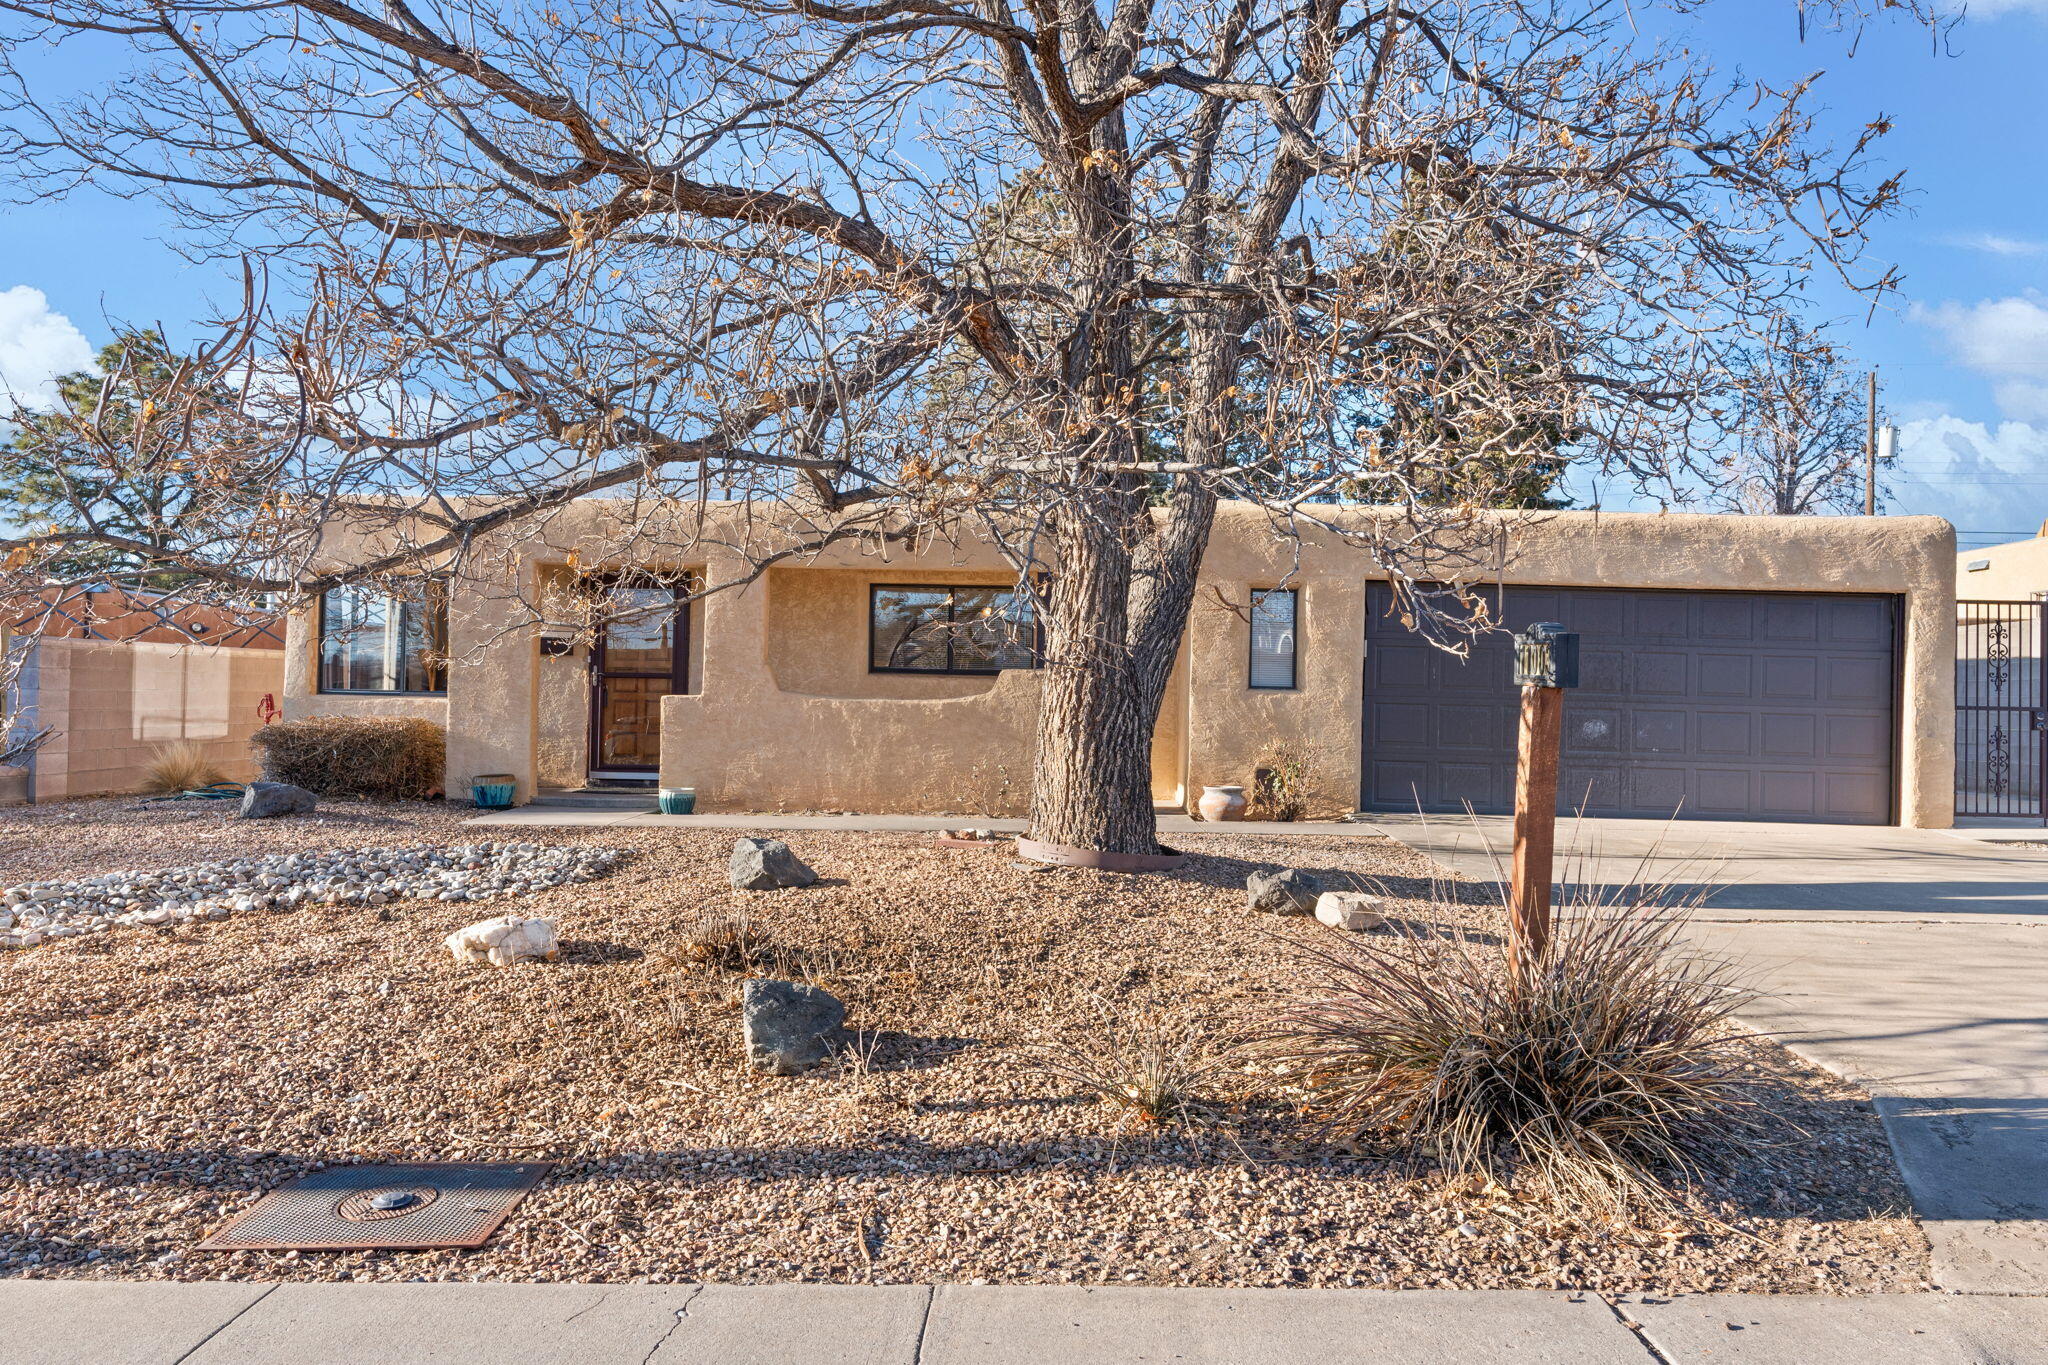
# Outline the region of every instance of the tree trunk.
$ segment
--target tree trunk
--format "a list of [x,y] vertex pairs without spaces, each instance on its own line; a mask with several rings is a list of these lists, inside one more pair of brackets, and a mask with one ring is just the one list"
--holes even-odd
[[1150,782],[1150,745],[1158,698],[1148,698],[1142,670],[1133,666],[1128,627],[1132,563],[1122,496],[1077,501],[1057,514],[1054,539],[1059,553],[1048,587],[1042,691],[1037,726],[1031,836],[1046,842],[1105,852],[1148,854],[1158,851]]

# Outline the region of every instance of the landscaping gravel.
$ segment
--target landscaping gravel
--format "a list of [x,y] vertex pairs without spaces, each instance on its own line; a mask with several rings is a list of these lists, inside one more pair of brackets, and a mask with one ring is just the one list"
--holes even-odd
[[[556,922],[562,958],[488,970],[455,964],[440,939],[477,917],[467,904],[419,899],[329,904],[72,937],[0,956],[0,1275],[106,1278],[653,1280],[1582,1287],[1605,1291],[1890,1291],[1926,1288],[1926,1252],[1867,1096],[1760,1043],[1756,1057],[1795,1078],[1769,1092],[1767,1134],[1684,1194],[1683,1216],[1653,1228],[1575,1222],[1499,1189],[1456,1188],[1400,1155],[1332,1150],[1309,1140],[1281,1106],[1220,1095],[1216,1122],[1183,1129],[1140,1128],[1030,1063],[1032,1050],[1116,1021],[1227,1021],[1256,1006],[1295,970],[1288,945],[1341,934],[1309,918],[1248,914],[1244,879],[1255,867],[1300,866],[1329,889],[1377,890],[1394,922],[1444,913],[1464,933],[1498,929],[1491,888],[1463,886],[1448,913],[1423,899],[1436,868],[1398,843],[1366,836],[1177,835],[1192,857],[1175,873],[1132,876],[1020,864],[993,849],[938,849],[918,835],[784,834],[821,880],[808,888],[738,893],[728,879],[735,830],[549,829],[548,845],[623,852],[610,876],[505,897],[502,907]],[[429,1159],[555,1160],[554,1172],[479,1252],[200,1254],[192,1244],[265,1191],[327,1163]],[[477,845],[464,811],[432,805],[324,806],[316,816],[251,825],[224,811],[94,801],[0,813],[0,885],[396,844]],[[739,1027],[742,973],[690,947],[688,926],[733,913],[749,917],[761,975],[801,976],[846,1002],[854,1043],[822,1069],[787,1079],[751,1069]]]

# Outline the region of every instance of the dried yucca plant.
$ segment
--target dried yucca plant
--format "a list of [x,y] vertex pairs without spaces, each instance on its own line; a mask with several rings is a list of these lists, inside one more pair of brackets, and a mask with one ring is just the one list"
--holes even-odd
[[1678,935],[1701,895],[1669,881],[1571,897],[1558,911],[1548,952],[1517,968],[1501,947],[1464,938],[1415,933],[1309,941],[1294,945],[1306,968],[1304,983],[1266,1019],[1255,1047],[1303,1089],[1306,1110],[1334,1139],[1408,1144],[1429,1150],[1453,1173],[1526,1180],[1537,1193],[1579,1213],[1614,1216],[1669,1209],[1672,1199],[1660,1176],[1691,1176],[1712,1144],[1750,1129],[1758,1072],[1732,1016],[1755,996],[1730,963],[1684,947]]
[[144,770],[142,790],[152,793],[174,793],[201,789],[227,780],[221,769],[199,742],[187,739],[161,745]]

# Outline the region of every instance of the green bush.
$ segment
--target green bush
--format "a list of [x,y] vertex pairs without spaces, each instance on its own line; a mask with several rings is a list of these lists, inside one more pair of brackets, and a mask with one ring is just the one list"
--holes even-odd
[[446,742],[442,727],[421,718],[318,716],[274,723],[251,735],[266,780],[290,783],[324,796],[378,799],[422,799],[441,794]]

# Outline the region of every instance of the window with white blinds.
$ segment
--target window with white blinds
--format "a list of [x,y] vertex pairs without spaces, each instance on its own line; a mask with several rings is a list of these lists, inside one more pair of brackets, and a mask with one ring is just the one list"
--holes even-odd
[[1276,589],[1252,592],[1249,686],[1255,689],[1291,689],[1296,687],[1297,589]]

